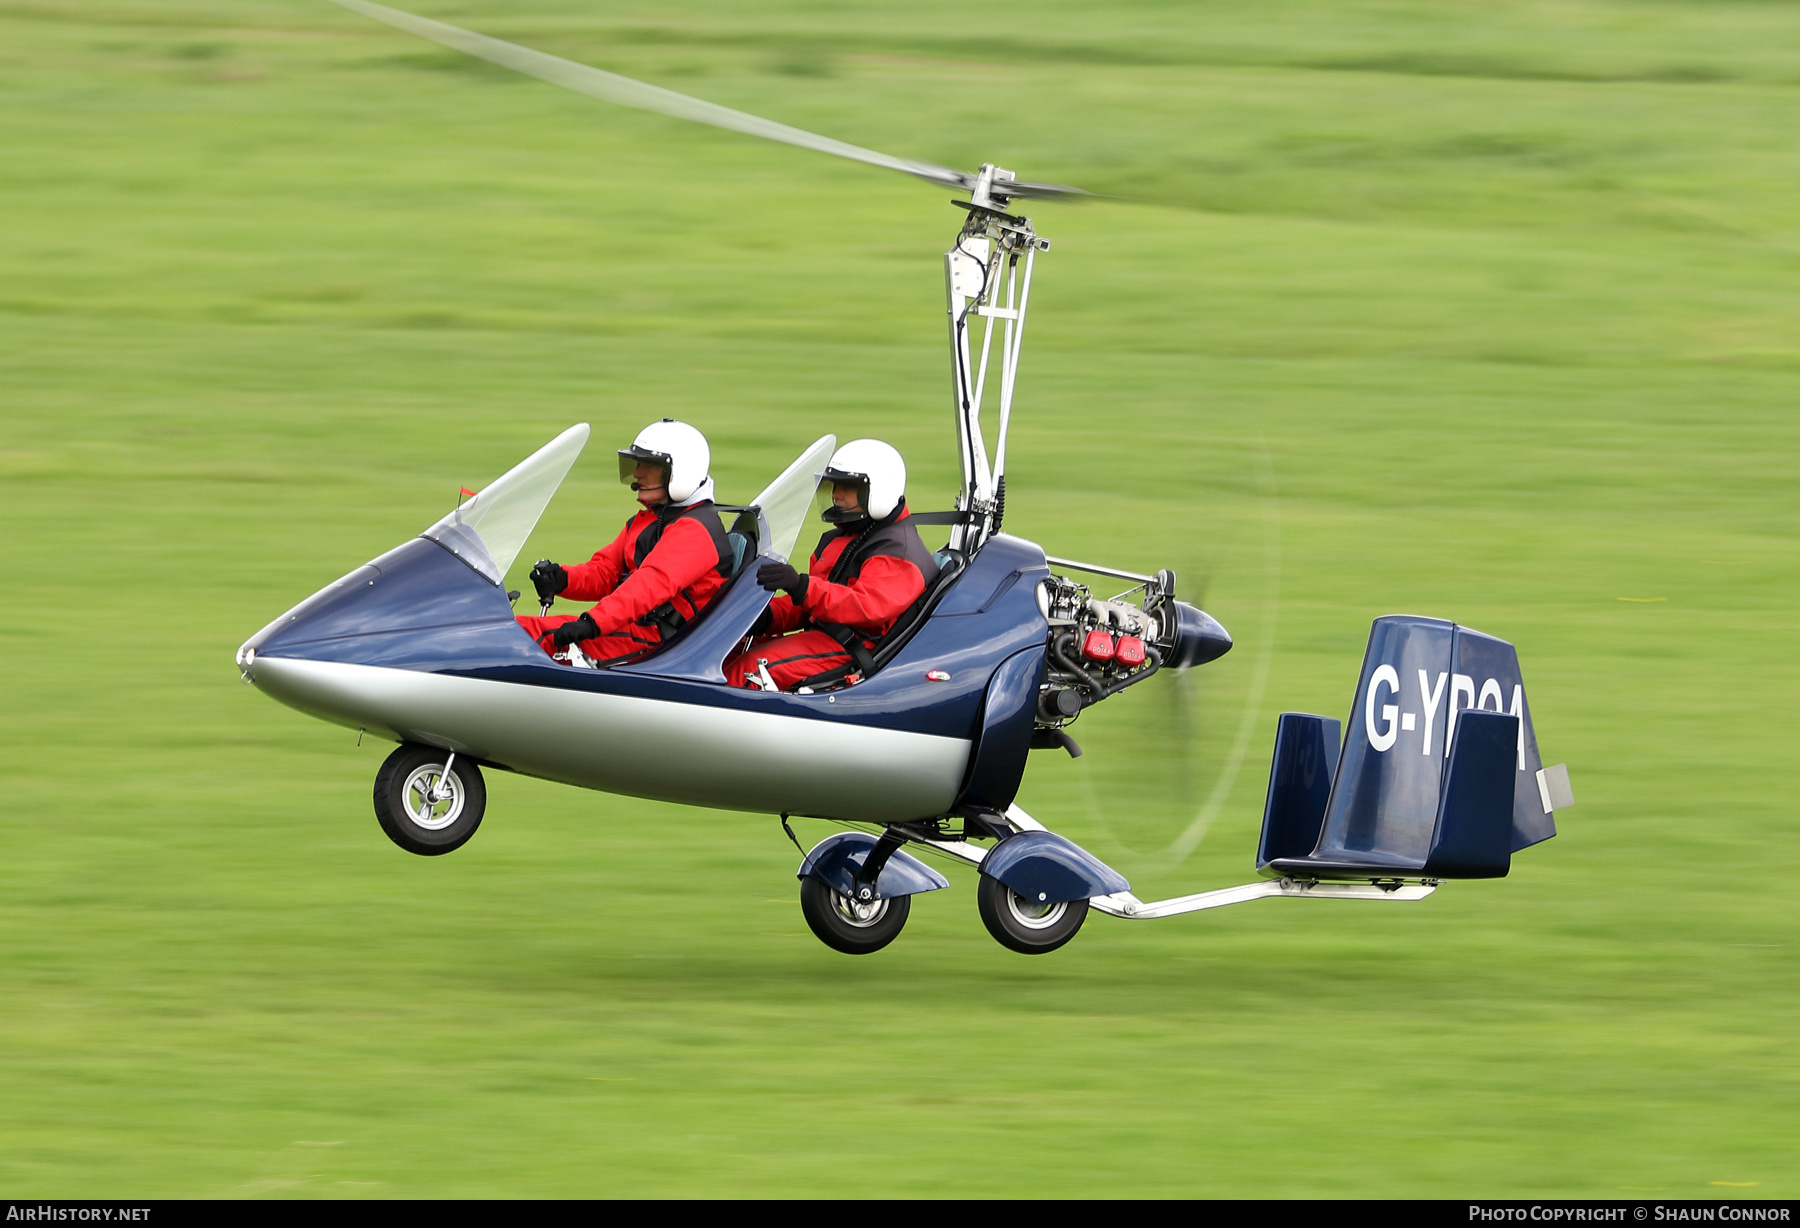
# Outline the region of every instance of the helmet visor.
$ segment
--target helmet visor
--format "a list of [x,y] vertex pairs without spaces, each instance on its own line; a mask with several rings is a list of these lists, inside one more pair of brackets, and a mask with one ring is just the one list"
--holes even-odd
[[820,519],[830,523],[842,523],[867,518],[870,482],[867,475],[839,470],[828,466],[818,474],[819,485],[815,503]]
[[[668,455],[633,446],[618,451],[620,481],[636,492],[647,485],[666,488],[672,468],[672,460]],[[659,476],[654,483],[647,483],[639,479],[638,466],[647,464],[658,468]]]

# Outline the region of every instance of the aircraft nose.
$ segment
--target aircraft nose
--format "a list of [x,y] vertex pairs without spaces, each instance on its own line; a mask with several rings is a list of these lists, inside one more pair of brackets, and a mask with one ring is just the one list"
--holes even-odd
[[330,637],[367,629],[366,594],[373,590],[382,573],[380,568],[372,563],[358,568],[317,592],[261,629],[238,649],[235,662],[248,679],[252,676],[257,654],[281,645],[286,654],[285,643]]
[[268,624],[240,647],[235,660],[246,679],[261,686],[282,670],[281,661],[324,661],[427,670],[476,664],[540,662],[543,652],[519,628],[505,593],[462,559],[431,539],[416,538],[340,578]]

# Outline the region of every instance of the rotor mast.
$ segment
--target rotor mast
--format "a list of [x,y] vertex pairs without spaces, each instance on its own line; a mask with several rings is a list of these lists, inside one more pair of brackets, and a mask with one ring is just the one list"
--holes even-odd
[[[951,545],[970,554],[1002,526],[1005,508],[1005,469],[1008,432],[1036,253],[1049,250],[1050,241],[1035,234],[1029,219],[1007,212],[1013,172],[984,163],[971,188],[970,202],[951,202],[968,213],[945,259],[946,298],[952,360],[952,395],[964,479],[956,507],[973,514],[952,531]],[[998,424],[991,465],[981,418],[996,334],[999,338]],[[978,358],[970,333],[977,320],[981,327]]]

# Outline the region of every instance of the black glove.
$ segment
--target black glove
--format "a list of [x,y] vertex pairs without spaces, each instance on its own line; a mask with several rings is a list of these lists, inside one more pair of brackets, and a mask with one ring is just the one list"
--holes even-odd
[[565,648],[570,644],[598,637],[600,633],[590,613],[583,613],[581,616],[559,626],[547,634],[557,648]]
[[529,577],[537,592],[541,602],[548,602],[564,591],[568,583],[568,576],[564,569],[548,559],[541,559],[534,565]]
[[796,603],[804,603],[810,577],[800,573],[791,565],[786,563],[769,563],[760,567],[757,574],[757,583],[767,591],[773,592],[785,590],[790,593]]
[[748,638],[755,638],[763,635],[772,627],[773,615],[771,608],[765,607],[748,632]]

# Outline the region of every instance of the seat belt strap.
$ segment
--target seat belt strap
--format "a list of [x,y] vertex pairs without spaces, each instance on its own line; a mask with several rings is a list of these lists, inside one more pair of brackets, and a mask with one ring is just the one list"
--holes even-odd
[[935,512],[910,512],[906,520],[916,525],[956,525],[974,521],[974,512],[967,510],[954,510]]
[[874,672],[874,660],[870,649],[864,644],[862,634],[855,629],[846,625],[814,622],[814,627],[825,632],[840,644],[851,657],[856,668],[866,676]]

